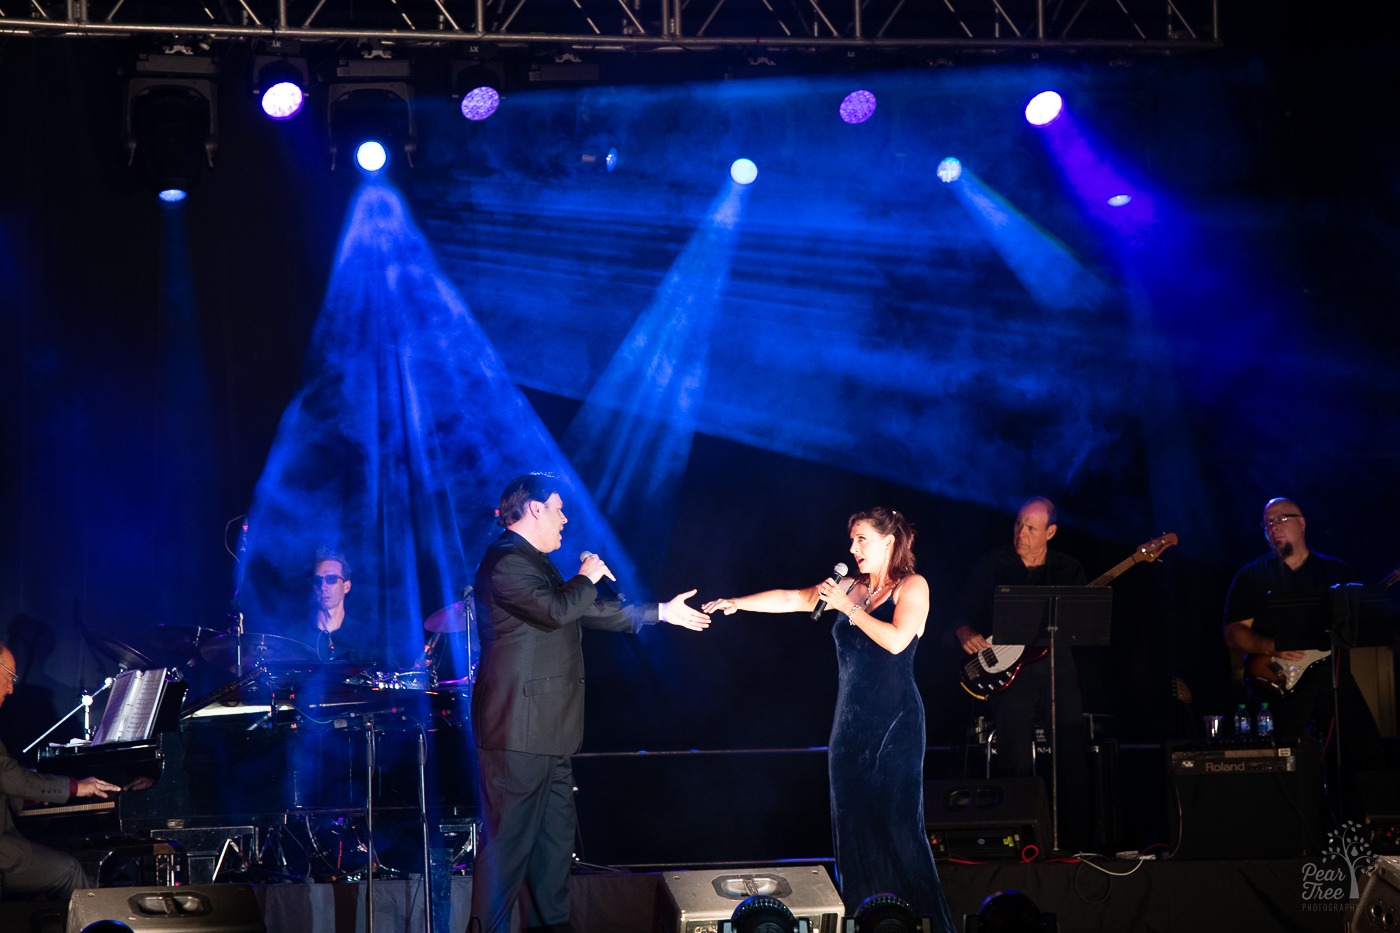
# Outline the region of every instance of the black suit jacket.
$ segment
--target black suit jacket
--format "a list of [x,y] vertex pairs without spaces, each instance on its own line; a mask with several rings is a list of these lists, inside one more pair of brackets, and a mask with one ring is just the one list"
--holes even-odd
[[40,774],[26,768],[21,763],[10,757],[4,745],[0,742],[0,874],[24,867],[30,858],[31,844],[15,827],[14,815],[27,799],[56,804],[66,802],[70,796],[71,783],[69,777]]
[[551,560],[519,535],[507,530],[488,550],[476,573],[474,594],[481,651],[472,701],[472,718],[476,744],[482,748],[566,756],[578,751],[583,738],[585,681],[581,637],[583,627],[628,633],[658,620],[658,606],[623,607],[617,602],[596,603],[597,589],[582,574],[565,581]]

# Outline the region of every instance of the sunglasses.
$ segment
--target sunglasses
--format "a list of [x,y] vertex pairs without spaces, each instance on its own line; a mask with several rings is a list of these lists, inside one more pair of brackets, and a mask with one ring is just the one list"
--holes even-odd
[[333,586],[348,578],[343,576],[334,574],[327,574],[325,575],[311,575],[311,580],[313,587],[320,588],[323,584]]

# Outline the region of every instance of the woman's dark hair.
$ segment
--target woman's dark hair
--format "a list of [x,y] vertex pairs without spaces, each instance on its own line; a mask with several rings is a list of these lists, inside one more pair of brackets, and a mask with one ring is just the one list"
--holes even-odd
[[848,532],[853,531],[856,524],[863,521],[867,523],[880,535],[893,535],[895,539],[889,563],[889,577],[894,582],[915,573],[915,559],[912,549],[914,538],[913,526],[902,513],[882,506],[856,513],[848,520]]
[[559,478],[553,474],[540,472],[519,475],[508,483],[501,495],[496,521],[500,527],[508,527],[523,518],[529,502],[534,501],[545,502],[553,494],[560,490],[561,484]]

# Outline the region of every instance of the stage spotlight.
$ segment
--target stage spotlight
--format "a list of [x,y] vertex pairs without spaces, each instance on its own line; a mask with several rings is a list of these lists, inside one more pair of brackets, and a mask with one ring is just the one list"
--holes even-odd
[[1055,914],[1042,911],[1029,896],[1013,890],[995,892],[984,900],[976,915],[971,933],[1057,933],[1058,926]]
[[383,58],[368,58],[361,60],[339,61],[327,91],[327,120],[333,171],[337,166],[341,152],[357,153],[362,144],[373,140],[382,146],[385,161],[379,168],[384,169],[397,153],[402,153],[410,165],[417,145],[417,136],[412,104],[411,68],[409,62]]
[[504,88],[504,74],[500,66],[476,61],[454,63],[453,90],[460,101],[460,110],[464,118],[471,121],[481,121],[491,116],[498,108]]
[[269,118],[280,121],[290,119],[302,111],[310,84],[306,61],[302,58],[280,55],[259,54],[254,56],[252,68],[253,82],[253,94],[258,100],[263,111]]
[[908,903],[893,894],[877,894],[869,897],[861,903],[848,923],[847,933],[921,933],[922,925],[919,918]]
[[730,169],[730,175],[733,181],[740,185],[749,185],[755,181],[758,173],[758,169],[754,162],[746,158],[740,158],[733,162]]
[[161,54],[138,57],[132,77],[127,80],[125,100],[125,137],[129,164],[140,171],[148,185],[166,203],[179,203],[197,185],[203,166],[212,167],[217,144],[217,117],[214,61],[202,56]]
[[947,185],[959,179],[962,173],[962,167],[960,162],[957,158],[951,157],[943,159],[938,165],[936,171],[937,177]]
[[93,922],[82,928],[81,933],[133,933],[132,928],[124,922],[111,919],[105,919]]
[[1062,97],[1056,92],[1047,90],[1036,94],[1025,107],[1025,118],[1031,125],[1042,127],[1050,124],[1060,115],[1063,105]]
[[384,144],[376,140],[368,140],[359,144],[355,150],[355,163],[362,171],[371,174],[377,173],[385,167],[388,161],[388,153]]
[[757,895],[746,898],[738,905],[728,921],[721,921],[718,933],[810,933],[810,926],[806,919],[798,920],[782,901],[770,896]]
[[1125,206],[1132,201],[1132,195],[1124,193],[1113,195],[1107,199],[1107,205],[1114,207],[1120,207]]
[[839,117],[848,124],[857,124],[862,123],[869,119],[875,111],[877,104],[876,95],[870,91],[861,89],[851,92],[843,99],[838,109]]

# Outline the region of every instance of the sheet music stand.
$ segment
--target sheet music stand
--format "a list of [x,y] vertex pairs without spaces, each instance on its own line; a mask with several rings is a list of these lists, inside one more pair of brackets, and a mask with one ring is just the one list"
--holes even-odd
[[998,586],[993,593],[992,636],[995,643],[1049,647],[1051,709],[1049,726],[1052,770],[1051,793],[1052,849],[1059,851],[1058,779],[1056,649],[1057,645],[1108,646],[1110,639],[1112,604],[1112,590],[1105,586]]
[[170,681],[167,667],[145,670],[126,670],[116,677],[99,725],[92,738],[91,745],[98,746],[120,742],[149,741],[155,733],[178,728],[179,708],[187,685]]

